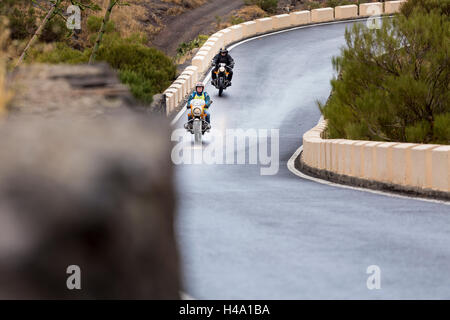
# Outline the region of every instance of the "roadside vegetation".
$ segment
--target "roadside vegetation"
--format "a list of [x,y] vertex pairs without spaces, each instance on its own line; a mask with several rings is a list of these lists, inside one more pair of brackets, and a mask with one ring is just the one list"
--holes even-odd
[[[21,53],[26,51],[24,58],[24,63],[48,63],[55,64],[64,63],[73,64],[88,63],[90,59],[97,62],[105,61],[117,71],[122,82],[130,87],[132,94],[142,103],[150,103],[154,94],[161,92],[167,88],[176,76],[176,67],[172,60],[161,52],[148,46],[147,33],[140,31],[136,25],[126,24],[131,19],[124,19],[117,24],[115,17],[126,17],[130,11],[123,11],[117,16],[113,9],[112,20],[106,21],[103,36],[99,37],[107,6],[115,1],[98,0],[94,1],[89,0],[79,1],[88,4],[92,4],[104,10],[97,10],[93,7],[86,8],[83,12],[83,23],[81,32],[69,32],[63,14],[53,13],[35,42],[30,40],[42,24],[45,17],[55,2],[45,0],[33,2],[24,0],[3,0],[0,4],[0,16],[3,16],[3,21],[9,21],[10,36],[5,41],[10,50],[7,54],[10,69],[16,64]],[[130,33],[130,29],[124,28],[124,23],[137,32]],[[97,54],[91,55],[98,42]],[[134,0],[135,4],[143,0]]]
[[200,48],[207,40],[210,37],[207,35],[199,35],[198,37],[191,41],[187,42],[182,42],[177,49],[177,58],[181,57],[185,55],[191,51],[196,48]]
[[244,0],[244,3],[247,5],[256,5],[266,12],[269,13],[275,13],[277,12],[278,4],[278,0]]
[[[110,64],[114,69],[118,70],[121,81],[129,86],[133,95],[142,102],[151,103],[153,95],[167,88],[176,76],[176,68],[171,59],[156,49],[146,46],[147,40],[144,35],[135,34],[125,38],[121,37],[119,32],[117,32],[114,22],[110,21],[106,27],[104,36],[96,57],[96,61],[104,61]],[[67,63],[71,64],[84,63],[88,63],[96,37],[101,24],[101,18],[91,16],[88,20],[88,27],[91,32],[90,40],[92,44],[83,50],[78,50],[70,47],[67,43],[61,42],[56,43],[49,51],[45,46],[34,49],[29,57],[31,61],[43,63]]]
[[381,29],[370,30],[362,24],[357,24],[350,30],[346,31],[346,47],[342,49],[341,55],[333,59],[333,65],[339,76],[331,81],[332,94],[326,105],[318,104],[328,123],[327,134],[329,138],[427,143],[450,144],[450,21],[449,16],[450,0],[409,0],[399,15],[392,19],[385,19]]
[[375,1],[367,0],[311,0],[309,1],[303,1],[302,8],[302,9],[306,10],[310,10],[319,8],[324,7],[334,7],[338,6],[355,4],[358,5],[362,3],[366,3],[373,2]]

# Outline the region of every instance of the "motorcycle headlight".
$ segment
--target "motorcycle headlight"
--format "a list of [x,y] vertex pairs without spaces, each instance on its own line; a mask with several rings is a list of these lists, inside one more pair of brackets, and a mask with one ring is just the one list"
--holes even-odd
[[194,117],[195,116],[200,116],[202,113],[201,109],[199,107],[195,107],[193,110]]
[[221,72],[225,72],[225,67],[220,67],[219,70]]

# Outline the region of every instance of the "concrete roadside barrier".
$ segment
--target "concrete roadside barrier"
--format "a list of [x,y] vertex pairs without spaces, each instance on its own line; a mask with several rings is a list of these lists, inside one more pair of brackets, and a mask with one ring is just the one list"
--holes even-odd
[[342,19],[346,19],[358,17],[358,6],[356,5],[346,5],[342,6],[339,6],[335,7],[335,19],[337,20]]
[[336,173],[340,172],[339,171],[340,160],[339,162],[339,160],[341,155],[341,151],[340,144],[343,140],[344,139],[335,139],[332,144],[332,150],[331,148],[332,156],[332,171]]
[[325,169],[328,171],[333,172],[333,165],[332,167],[333,159],[332,152],[333,140],[331,139],[324,139],[325,147],[325,157],[324,155],[325,161]]
[[191,91],[195,84],[192,73],[194,72],[190,71],[183,71],[182,75],[181,73],[179,77],[179,78],[184,79],[187,83],[187,88],[188,92]]
[[431,150],[431,167],[432,171],[431,184],[431,188],[435,190],[446,190],[450,192],[450,146],[441,146]]
[[166,115],[170,115],[172,112],[176,107],[174,94],[169,92],[166,90],[164,94],[165,94],[166,98]]
[[311,10],[311,22],[314,23],[321,22],[325,22],[334,20],[334,12],[333,8],[321,8],[319,9],[315,9]]
[[404,186],[411,185],[411,173],[412,169],[411,160],[411,148],[418,146],[417,144],[407,143],[402,143],[395,145],[392,149],[392,183]]
[[232,40],[230,41],[234,42],[241,41],[239,40],[243,39],[243,32],[244,28],[243,25],[239,24],[240,25],[235,25],[229,28],[232,30]]
[[233,42],[233,36],[232,29],[228,28],[224,29],[220,31],[223,33],[223,46],[227,46],[231,43]]
[[359,16],[363,17],[375,15],[379,15],[383,14],[383,3],[379,2],[373,2],[369,3],[359,4]]
[[384,9],[384,13],[387,14],[391,14],[400,12],[401,6],[404,2],[407,2],[404,0],[400,1],[387,1],[383,4],[385,5]]
[[[177,106],[180,100],[179,101],[180,92],[175,88],[171,86],[167,89],[166,89],[164,93],[167,94],[171,94],[173,97],[173,103],[175,107]],[[172,108],[171,112],[173,110]]]
[[375,148],[376,164],[376,171],[375,180],[385,182],[392,182],[393,178],[393,161],[392,148],[399,143],[387,142],[380,144]]
[[180,89],[179,87],[181,97],[184,97],[187,93],[188,89],[187,82],[186,83],[185,79],[179,78],[177,78],[173,83],[172,85],[177,84],[175,85],[180,85]]
[[218,51],[223,45],[223,38],[218,36],[212,36],[208,39],[207,43],[213,42],[212,48],[213,47],[215,51]]
[[354,146],[357,141],[353,140],[346,140],[346,141],[342,143],[343,161],[343,167],[340,171],[340,173],[351,176],[352,172],[352,168],[354,160]]
[[363,149],[365,144],[369,143],[369,141],[356,141],[353,145],[352,150],[353,154],[351,168],[351,176],[360,177],[364,176],[364,170],[363,172],[364,167],[363,165],[365,161],[364,160],[364,154]]
[[189,76],[190,80],[190,88],[192,89],[197,81],[198,79],[198,71],[197,73],[198,68],[194,66],[188,66],[182,73],[182,75],[186,75]]
[[447,198],[443,194],[450,192],[450,145],[420,144],[392,142],[334,139],[322,139],[322,134],[326,127],[326,121],[321,121],[317,126],[306,132],[303,136],[303,147],[302,160],[309,170],[316,170],[315,173],[327,179],[337,179],[346,183],[350,181],[348,177],[360,179],[356,182],[368,186],[373,186],[377,183],[387,185],[391,189],[416,193],[434,197]]
[[182,73],[177,79],[179,79],[185,81],[186,85],[186,90],[187,92],[191,89],[193,85],[192,86],[192,81],[191,77],[187,74]]
[[206,52],[208,54],[204,55],[210,60],[212,59],[212,55],[214,54],[215,50],[214,51],[213,46],[204,44],[200,49],[198,52],[198,53],[202,52]]
[[254,21],[249,21],[241,24],[243,27],[243,38],[247,38],[257,34],[257,23]]
[[203,49],[199,51],[198,51],[196,55],[196,56],[203,57],[204,57],[205,68],[208,68],[209,64],[211,61],[213,57],[212,55],[213,53],[212,51],[204,49]]
[[294,26],[299,26],[305,24],[311,23],[311,12],[307,10],[302,10],[304,11],[297,11],[289,14],[291,18],[291,25]]
[[261,18],[256,20],[257,26],[257,32],[260,33],[266,33],[271,31],[274,30],[273,21],[274,21],[272,18],[268,17],[266,18]]
[[206,61],[207,61],[204,55],[196,55],[192,60],[192,65],[197,67],[199,72],[202,73],[205,71],[207,63]]
[[376,168],[377,170],[376,160],[375,147],[380,144],[382,144],[382,142],[370,142],[366,144],[365,144],[363,148],[364,156],[364,175],[362,178],[368,179],[370,180],[375,179],[376,175]]
[[179,83],[172,83],[171,88],[175,89],[177,93],[177,101],[176,99],[177,104],[181,102],[182,101],[184,96],[182,88],[182,85]]
[[440,147],[437,145],[426,145],[419,145],[411,149],[411,163],[412,167],[411,176],[411,184],[416,187],[423,188],[431,188],[432,182],[432,178],[431,176],[432,172],[431,168],[432,164],[431,151],[435,148]]
[[285,29],[291,26],[291,22],[292,22],[291,18],[289,14],[280,14],[282,15],[277,15],[273,17],[274,21],[274,29]]

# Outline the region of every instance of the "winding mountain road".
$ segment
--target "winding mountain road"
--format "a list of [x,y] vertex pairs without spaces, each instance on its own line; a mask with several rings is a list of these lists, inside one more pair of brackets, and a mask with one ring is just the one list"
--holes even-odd
[[[344,45],[344,31],[354,22],[345,22],[304,28],[267,36],[241,44],[231,51],[236,64],[233,86],[226,91],[223,97],[217,97],[217,90],[208,85],[207,89],[214,101],[211,110],[213,128],[220,130],[227,128],[280,129],[280,157],[279,170],[276,175],[260,175],[260,165],[177,165],[176,170],[179,203],[176,230],[182,258],[185,292],[196,299],[385,299],[450,298],[450,205],[398,198],[324,185],[298,178],[287,169],[286,162],[302,143],[301,136],[316,124],[320,116],[315,100],[326,101],[330,91],[329,81],[333,74],[331,58],[339,53],[339,48]],[[381,271],[381,290],[369,290],[366,285],[368,275],[366,271],[369,265],[378,265]],[[206,134],[205,145],[216,143],[213,134]],[[181,128],[185,118],[184,114],[174,127]],[[185,149],[193,148],[189,143]]]

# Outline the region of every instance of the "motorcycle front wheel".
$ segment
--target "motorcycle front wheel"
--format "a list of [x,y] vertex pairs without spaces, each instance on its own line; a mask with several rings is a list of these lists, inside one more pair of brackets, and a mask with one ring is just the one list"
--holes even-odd
[[202,143],[202,123],[200,120],[196,119],[193,124],[194,138],[195,144],[197,145],[201,145]]

